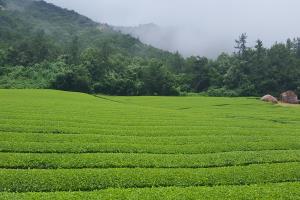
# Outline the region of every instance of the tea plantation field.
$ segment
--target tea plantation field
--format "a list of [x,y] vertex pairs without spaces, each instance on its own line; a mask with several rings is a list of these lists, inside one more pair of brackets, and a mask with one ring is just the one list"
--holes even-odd
[[283,107],[262,102],[254,98],[173,97],[121,97],[93,96],[85,94],[48,90],[0,90],[0,199],[121,199],[160,199],[164,200],[175,199],[300,199],[300,107]]

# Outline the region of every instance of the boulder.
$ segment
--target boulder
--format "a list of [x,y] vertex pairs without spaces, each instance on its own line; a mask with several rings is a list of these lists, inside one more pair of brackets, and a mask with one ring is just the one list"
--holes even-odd
[[298,98],[295,92],[291,91],[287,91],[285,92],[280,95],[280,99],[282,103],[294,104],[298,104],[299,102]]
[[261,100],[266,102],[270,102],[276,104],[278,103],[278,100],[274,97],[271,95],[266,95],[262,97]]

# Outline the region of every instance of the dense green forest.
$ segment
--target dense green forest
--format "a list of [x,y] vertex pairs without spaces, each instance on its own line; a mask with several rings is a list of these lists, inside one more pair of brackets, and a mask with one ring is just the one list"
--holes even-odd
[[257,40],[255,47],[247,47],[247,34],[242,34],[237,40],[235,46],[237,52],[230,54],[222,54],[214,60],[203,57],[193,57],[184,58],[178,53],[172,53],[160,50],[144,44],[137,39],[113,30],[109,25],[97,23],[73,11],[63,9],[43,1],[23,0],[0,0],[0,88],[50,88],[71,91],[77,91],[91,93],[101,93],[115,95],[176,95],[192,93],[201,93],[213,96],[256,96],[268,93],[276,95],[285,90],[294,90],[300,93],[300,39],[289,39],[284,43],[277,43],[269,48],[265,48],[261,40]]

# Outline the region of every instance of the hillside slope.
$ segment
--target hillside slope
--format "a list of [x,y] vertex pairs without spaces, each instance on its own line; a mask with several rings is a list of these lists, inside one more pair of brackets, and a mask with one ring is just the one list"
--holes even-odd
[[142,43],[137,39],[114,30],[109,25],[98,23],[73,11],[67,10],[42,1],[26,0],[1,0],[0,21],[0,88],[51,88],[72,91],[78,91],[90,93],[101,93],[123,95],[150,95],[157,94],[164,95],[177,94],[176,85],[173,84],[175,78],[168,72],[167,68],[171,68],[170,64],[176,55],[163,51]]
[[102,43],[107,42],[111,43],[112,47],[116,48],[123,53],[129,53],[129,55],[134,55],[156,57],[163,53],[168,53],[143,44],[138,40],[113,30],[109,25],[97,23],[88,18],[73,11],[67,10],[48,3],[44,1],[26,0],[2,0],[2,6],[5,8],[1,11],[0,20],[1,27],[0,34],[0,45],[9,46],[16,42],[20,42],[20,40],[25,39],[37,31],[42,30],[54,40],[57,44],[62,43],[67,43],[72,41],[72,36],[78,36],[82,42],[82,48],[93,45],[98,42]]
[[171,199],[175,196],[181,199],[221,199],[293,199],[299,195],[300,165],[300,127],[299,123],[300,109],[275,106],[252,99],[242,98],[176,97],[116,97],[98,96],[49,90],[0,90],[0,198],[17,199],[38,199],[42,198],[53,199],[87,198],[96,199],[100,196],[104,199]]

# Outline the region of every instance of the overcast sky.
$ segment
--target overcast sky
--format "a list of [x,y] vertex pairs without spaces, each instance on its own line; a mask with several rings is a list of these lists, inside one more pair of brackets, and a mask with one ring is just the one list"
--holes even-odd
[[74,10],[99,22],[122,26],[133,26],[152,22],[164,27],[171,27],[177,29],[174,46],[184,54],[199,54],[209,56],[213,56],[224,51],[233,51],[234,39],[238,37],[241,33],[247,33],[249,37],[249,46],[253,45],[255,40],[259,38],[263,40],[267,47],[276,41],[285,41],[287,38],[300,36],[300,0],[45,0],[63,7]]

